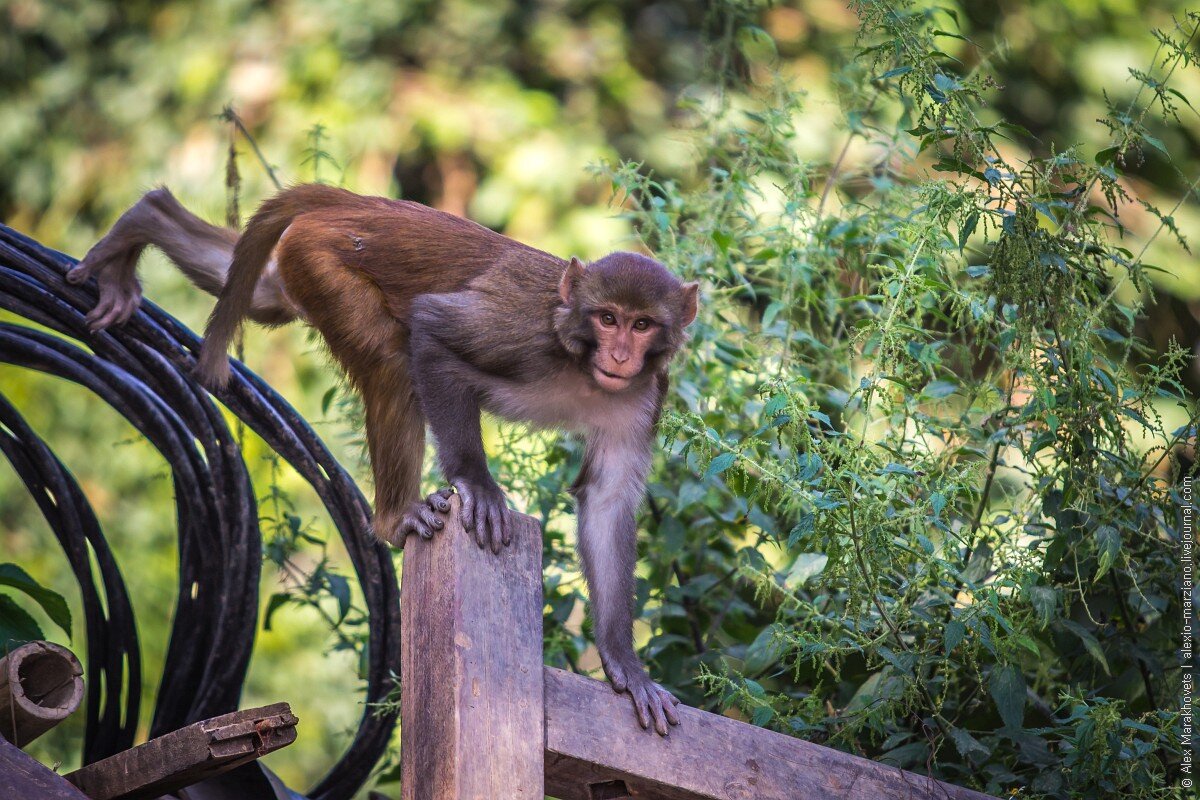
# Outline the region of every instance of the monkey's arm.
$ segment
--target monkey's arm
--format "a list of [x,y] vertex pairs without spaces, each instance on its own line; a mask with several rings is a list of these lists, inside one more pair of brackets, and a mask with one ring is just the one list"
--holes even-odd
[[659,735],[668,735],[668,726],[680,723],[673,707],[680,701],[649,678],[633,647],[632,632],[636,555],[636,510],[641,501],[650,460],[651,427],[644,430],[596,432],[589,436],[583,467],[572,490],[578,501],[578,545],[589,589],[596,642],[606,674],[616,692],[629,692],[642,728],[653,724]]
[[465,529],[473,532],[480,547],[489,545],[495,553],[512,540],[506,522],[507,503],[503,492],[490,473],[482,443],[477,373],[437,333],[453,328],[453,315],[467,300],[466,293],[446,295],[425,295],[414,300],[409,345],[410,369],[416,394],[434,437],[439,464],[443,475],[462,497],[462,518]]

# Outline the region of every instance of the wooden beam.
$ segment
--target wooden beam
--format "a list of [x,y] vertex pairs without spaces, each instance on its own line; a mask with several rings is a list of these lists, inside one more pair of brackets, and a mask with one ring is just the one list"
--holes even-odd
[[476,545],[459,521],[459,497],[454,496],[446,528],[428,541],[409,536],[404,556],[401,590],[402,636],[402,798],[408,800],[543,800],[543,723],[541,530],[535,519],[511,513],[509,521],[514,527],[512,543],[497,555]]
[[230,770],[283,747],[295,741],[297,719],[286,702],[235,712],[192,724],[105,759],[92,763],[64,777],[94,800],[139,800],[158,797]]
[[83,697],[82,666],[72,652],[56,644],[43,641],[35,641],[21,645],[0,660],[0,736],[22,748],[65,719],[79,707]]
[[679,706],[681,724],[664,737],[638,727],[629,698],[615,694],[607,684],[549,667],[543,669],[546,722],[546,791],[560,800],[614,800],[625,797],[670,800],[815,800],[820,797],[847,800],[992,800],[989,796],[701,710]]
[[64,778],[45,766],[4,739],[0,739],[0,798],[48,800],[89,800],[86,796]]

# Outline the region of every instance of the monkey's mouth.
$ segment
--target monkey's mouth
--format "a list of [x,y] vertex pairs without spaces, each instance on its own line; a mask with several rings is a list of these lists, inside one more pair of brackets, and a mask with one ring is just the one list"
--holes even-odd
[[593,365],[593,376],[599,386],[606,391],[617,391],[622,390],[628,387],[632,380],[632,376],[627,377],[605,370],[599,366]]

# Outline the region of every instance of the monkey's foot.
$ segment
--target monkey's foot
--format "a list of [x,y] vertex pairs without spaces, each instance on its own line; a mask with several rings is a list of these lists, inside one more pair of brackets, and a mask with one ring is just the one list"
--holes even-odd
[[636,662],[626,665],[603,661],[604,669],[614,690],[619,693],[626,692],[630,695],[639,724],[644,729],[648,729],[652,723],[655,730],[661,736],[669,736],[669,725],[680,725],[680,720],[674,707],[681,702],[671,693],[649,678],[641,664]]
[[402,514],[398,523],[390,524],[385,516],[376,514],[376,535],[396,547],[402,548],[408,535],[415,534],[425,539],[430,539],[445,526],[444,517],[450,510],[449,498],[454,491],[448,487],[434,492],[422,500],[412,503]]
[[124,324],[138,308],[142,299],[142,292],[135,273],[136,263],[140,254],[140,248],[115,249],[106,237],[94,246],[81,261],[66,274],[66,280],[74,285],[82,284],[94,276],[97,281],[99,296],[97,304],[86,316],[89,329],[96,333],[114,324]]
[[456,478],[450,482],[461,497],[461,518],[465,529],[472,532],[479,547],[490,546],[493,553],[498,554],[503,546],[511,544],[511,528],[507,519],[507,503],[504,494],[493,482],[489,485]]

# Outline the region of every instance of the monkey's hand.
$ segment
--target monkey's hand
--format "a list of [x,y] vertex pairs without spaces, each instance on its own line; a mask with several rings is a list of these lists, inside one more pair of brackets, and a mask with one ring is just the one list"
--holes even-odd
[[395,546],[402,548],[408,535],[415,534],[425,539],[431,539],[436,532],[444,528],[444,517],[450,510],[449,498],[454,491],[448,487],[430,494],[423,500],[412,503],[404,512],[394,530],[379,530],[381,537]]
[[142,297],[142,290],[135,271],[140,249],[116,249],[109,236],[104,238],[90,250],[84,258],[65,275],[69,283],[79,285],[94,276],[97,280],[99,298],[97,304],[86,316],[89,329],[94,332],[101,331],[113,324],[124,324],[139,307]]
[[507,503],[504,493],[489,475],[486,480],[473,480],[462,478],[451,479],[451,483],[461,497],[461,517],[464,528],[472,532],[479,547],[490,546],[493,553],[498,554],[503,546],[511,544],[511,528],[507,519]]
[[675,706],[681,702],[671,693],[649,678],[641,663],[635,657],[631,659],[610,660],[602,658],[603,667],[614,690],[619,693],[626,692],[630,695],[639,723],[643,729],[648,729],[653,721],[654,730],[661,736],[669,736],[668,724],[677,726],[680,722]]

